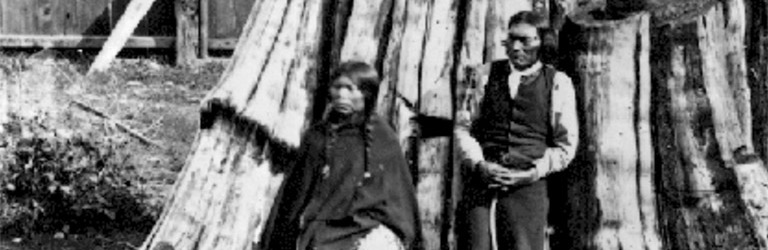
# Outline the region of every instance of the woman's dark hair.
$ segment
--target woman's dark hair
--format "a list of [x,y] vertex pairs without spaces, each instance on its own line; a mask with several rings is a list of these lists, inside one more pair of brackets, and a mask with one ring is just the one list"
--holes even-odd
[[370,178],[370,170],[371,148],[373,141],[373,126],[370,119],[374,112],[379,88],[380,80],[379,76],[376,70],[367,63],[358,61],[347,61],[341,63],[334,71],[331,79],[335,80],[341,77],[348,77],[352,83],[356,85],[364,95],[365,103],[365,120],[360,128],[363,135],[364,147],[364,173],[363,178]]
[[348,77],[354,85],[355,84],[361,91],[365,98],[365,107],[366,115],[370,115],[374,110],[379,89],[380,79],[379,75],[375,69],[367,63],[358,61],[348,61],[340,63],[331,76],[332,81],[342,77]]
[[511,28],[513,25],[522,24],[527,24],[537,28],[538,34],[541,40],[540,54],[541,60],[547,63],[551,63],[556,59],[555,56],[558,46],[557,32],[551,26],[548,19],[544,16],[534,11],[521,11],[510,17],[507,28]]

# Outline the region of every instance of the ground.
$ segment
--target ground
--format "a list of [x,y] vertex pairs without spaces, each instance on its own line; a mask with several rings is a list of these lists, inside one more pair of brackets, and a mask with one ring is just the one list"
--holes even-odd
[[[43,50],[30,53],[0,54],[0,93],[7,93],[7,99],[0,95],[0,124],[5,124],[0,133],[0,153],[13,153],[17,143],[27,137],[65,138],[83,137],[87,141],[108,145],[118,153],[109,154],[123,156],[124,160],[115,166],[115,172],[129,171],[134,174],[129,177],[118,177],[131,182],[120,186],[127,186],[131,194],[142,194],[136,199],[149,218],[157,218],[174,182],[177,172],[181,170],[198,128],[199,103],[209,89],[213,87],[224,68],[225,61],[212,61],[189,67],[174,67],[160,59],[147,58],[118,60],[108,72],[85,76],[91,57],[70,51]],[[92,226],[80,228],[74,226],[51,223],[49,227],[6,227],[17,218],[0,191],[0,231],[0,250],[11,249],[130,249],[140,244],[153,223],[145,223],[127,230],[102,230]],[[122,130],[120,124],[148,139],[151,143],[144,142]],[[7,178],[11,171],[4,160],[0,166],[0,178]],[[112,213],[110,218],[117,221],[122,215]],[[108,119],[97,115],[93,110],[103,113]]]

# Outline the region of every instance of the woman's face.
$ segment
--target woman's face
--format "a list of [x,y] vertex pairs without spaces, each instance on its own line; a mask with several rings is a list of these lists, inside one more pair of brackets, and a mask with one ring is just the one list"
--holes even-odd
[[330,90],[330,103],[331,107],[335,112],[347,115],[363,111],[365,107],[364,95],[360,89],[346,76],[340,76],[331,83]]

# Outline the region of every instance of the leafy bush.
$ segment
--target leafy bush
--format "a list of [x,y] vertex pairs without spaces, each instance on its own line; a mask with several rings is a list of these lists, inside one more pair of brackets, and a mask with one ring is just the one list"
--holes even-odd
[[66,138],[37,135],[21,139],[11,145],[0,171],[0,196],[4,195],[6,202],[16,207],[16,218],[5,229],[18,233],[41,232],[50,232],[67,228],[73,231],[89,229],[106,230],[126,230],[130,229],[147,230],[154,220],[142,202],[147,197],[140,189],[141,180],[133,166],[126,164],[128,157],[119,150],[124,144],[114,142],[108,139],[78,135]]

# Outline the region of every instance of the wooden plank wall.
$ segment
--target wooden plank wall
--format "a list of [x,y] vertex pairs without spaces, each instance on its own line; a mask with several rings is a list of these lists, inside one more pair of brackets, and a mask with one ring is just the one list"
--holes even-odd
[[[13,47],[74,47],[99,48],[126,9],[130,0],[0,0],[0,46]],[[215,1],[200,1],[208,4],[201,10],[206,12],[209,50],[233,50],[255,0],[217,0]],[[158,0],[136,29],[133,37],[125,47],[154,47],[173,48],[176,34],[176,21],[174,13],[174,0]]]
[[[0,34],[27,35],[98,35],[105,36],[110,34],[111,29],[123,13],[130,0],[85,0],[71,1],[49,0],[0,0],[0,14],[1,18],[0,29]],[[175,31],[175,20],[173,14],[173,0],[158,0],[134,33],[138,36],[173,36]]]
[[209,22],[208,33],[210,43],[209,48],[214,50],[221,49],[234,49],[237,40],[247,19],[255,0],[216,0],[214,1],[208,1],[208,18]]
[[[110,33],[124,11],[130,0],[71,0],[67,1],[57,0],[0,0],[0,46],[25,47],[99,47]],[[172,39],[175,35],[176,24],[174,14],[174,0],[158,0],[147,15],[134,32],[135,39],[128,42],[127,47],[173,47]]]

